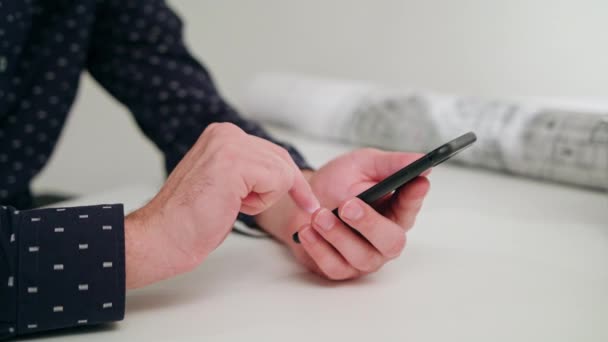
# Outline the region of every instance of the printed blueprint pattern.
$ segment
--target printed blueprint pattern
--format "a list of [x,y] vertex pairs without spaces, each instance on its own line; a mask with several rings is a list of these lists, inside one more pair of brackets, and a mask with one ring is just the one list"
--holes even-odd
[[469,149],[451,159],[461,164],[486,168],[519,175],[599,189],[608,189],[608,113],[573,111],[558,107],[531,105],[516,101],[507,101],[447,95],[425,92],[389,89],[367,83],[330,80],[281,75],[259,77],[253,84],[243,110],[256,118],[274,122],[317,137],[333,139],[394,150],[425,152],[468,131],[476,132],[479,140]]

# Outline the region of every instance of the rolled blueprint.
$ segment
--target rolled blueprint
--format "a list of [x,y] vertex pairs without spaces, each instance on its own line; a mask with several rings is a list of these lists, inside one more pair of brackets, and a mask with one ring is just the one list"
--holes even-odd
[[395,89],[364,82],[332,80],[285,74],[262,74],[252,81],[242,103],[243,112],[256,119],[272,122],[317,137],[394,150],[424,152],[468,131],[475,131],[479,140],[467,152],[456,156],[452,160],[464,165],[480,167],[524,176],[599,189],[608,189],[608,127],[605,123],[608,112],[583,110],[512,100],[485,99],[443,94],[407,89]]

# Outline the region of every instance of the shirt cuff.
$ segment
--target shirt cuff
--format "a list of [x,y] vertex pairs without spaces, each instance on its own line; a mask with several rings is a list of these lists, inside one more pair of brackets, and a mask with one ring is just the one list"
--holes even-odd
[[11,225],[12,231],[8,240],[13,247],[12,263],[9,267],[12,279],[14,319],[7,331],[19,335],[74,326],[94,324],[122,320],[124,316],[125,300],[125,257],[124,234],[124,212],[121,204],[79,207],[43,209],[23,211],[5,210],[2,225]]

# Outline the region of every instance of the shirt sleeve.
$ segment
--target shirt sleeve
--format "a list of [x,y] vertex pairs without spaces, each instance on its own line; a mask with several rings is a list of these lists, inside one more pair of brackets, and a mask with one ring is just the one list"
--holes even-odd
[[309,168],[308,164],[293,147],[272,139],[258,124],[243,118],[221,97],[212,80],[210,75],[185,47],[182,34],[182,22],[163,0],[151,0],[132,7],[128,1],[118,0],[104,1],[97,9],[96,18],[87,64],[89,71],[95,79],[115,97],[129,108],[142,130],[164,153],[168,173],[174,168],[208,125],[214,122],[230,122],[240,127],[246,132],[272,141],[286,148],[300,168]]
[[63,328],[117,321],[124,317],[125,295],[124,216],[122,204],[80,207],[43,209],[19,211],[9,207],[0,207],[0,340],[20,335]]

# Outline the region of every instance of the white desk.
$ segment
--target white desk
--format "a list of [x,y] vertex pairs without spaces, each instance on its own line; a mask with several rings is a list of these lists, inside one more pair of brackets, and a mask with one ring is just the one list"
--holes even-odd
[[[298,266],[281,246],[270,240],[259,240],[233,235],[194,272],[144,289],[128,293],[126,321],[106,328],[90,328],[48,335],[45,339],[63,341],[327,341],[608,341],[608,195],[447,165],[435,169],[431,177],[432,189],[416,227],[409,236],[408,246],[401,258],[387,265],[378,273],[358,281],[334,283],[321,280]],[[317,142],[274,129],[275,135],[295,143],[315,166],[350,148],[345,146]],[[83,199],[77,203],[124,202],[129,207],[137,206],[154,192],[153,187],[134,187]]]

